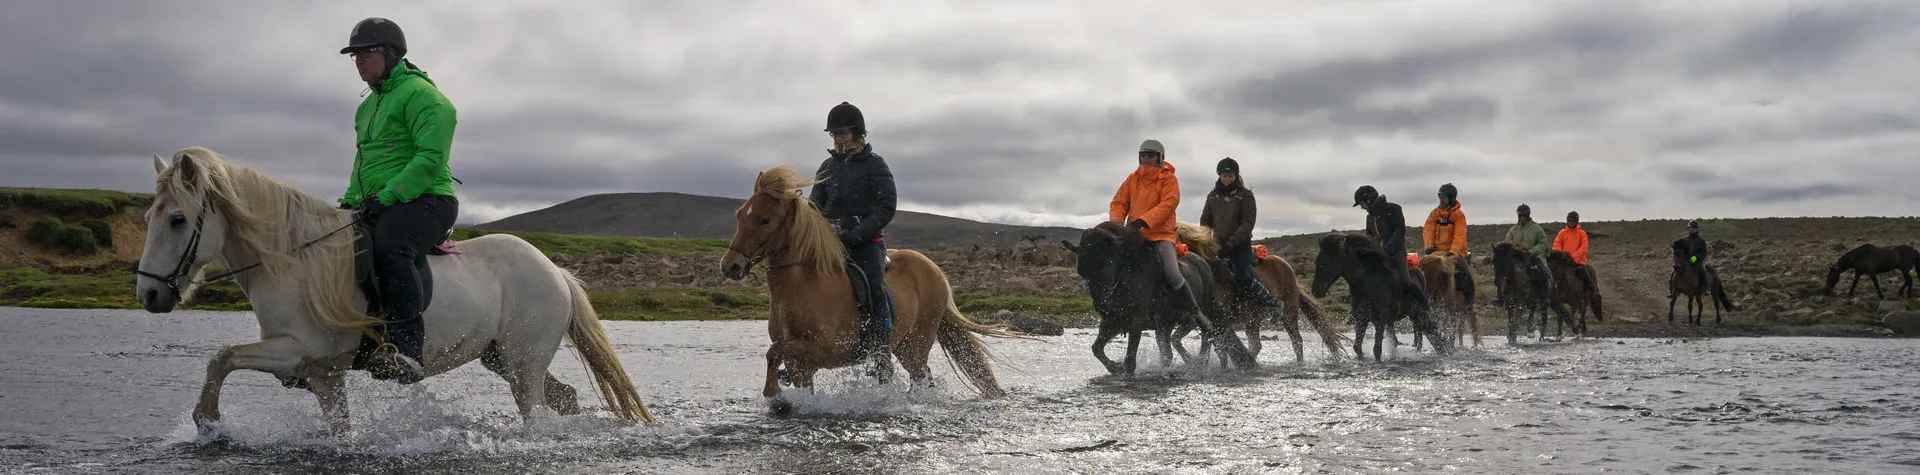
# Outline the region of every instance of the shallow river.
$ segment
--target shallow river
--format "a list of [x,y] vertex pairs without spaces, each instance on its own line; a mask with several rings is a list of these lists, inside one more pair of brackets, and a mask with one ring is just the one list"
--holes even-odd
[[[1515,349],[1489,338],[1489,347],[1441,359],[1404,347],[1397,361],[1381,364],[1334,361],[1310,348],[1306,365],[1294,363],[1281,342],[1267,341],[1260,370],[1232,374],[1156,367],[1151,343],[1143,344],[1143,374],[1130,378],[1109,378],[1088,352],[1091,334],[1080,330],[1042,341],[991,341],[1009,397],[985,402],[968,392],[941,356],[934,360],[937,387],[930,391],[866,384],[846,370],[823,373],[821,393],[799,398],[795,416],[770,417],[759,394],[766,343],[764,322],[607,323],[625,363],[661,425],[625,425],[599,413],[521,421],[503,382],[475,364],[407,388],[354,374],[349,383],[354,429],[343,437],[325,435],[311,394],[285,388],[262,373],[238,372],[229,378],[218,437],[201,437],[188,420],[208,357],[221,346],[252,342],[258,329],[246,313],[0,309],[0,473],[1433,473],[1920,473],[1920,341],[1816,338],[1636,339],[1544,343]],[[583,403],[600,406],[580,365],[567,350],[553,365],[560,378],[582,389]]]

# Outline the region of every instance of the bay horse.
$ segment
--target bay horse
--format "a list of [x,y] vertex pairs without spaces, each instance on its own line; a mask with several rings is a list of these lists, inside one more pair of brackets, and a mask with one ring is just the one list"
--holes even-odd
[[[1482,334],[1477,317],[1471,310],[1464,292],[1457,289],[1458,284],[1456,259],[1462,259],[1441,252],[1420,256],[1420,269],[1429,300],[1428,306],[1442,333],[1450,337],[1456,346],[1465,346],[1467,333],[1471,331],[1473,347],[1482,347]],[[1420,349],[1422,337],[1415,334],[1415,348]]]
[[[1550,283],[1546,279],[1534,280],[1530,267],[1532,256],[1525,247],[1512,242],[1503,241],[1492,244],[1492,263],[1494,270],[1494,282],[1501,305],[1507,312],[1509,345],[1517,344],[1521,328],[1537,327],[1544,334],[1549,299]],[[1535,325],[1534,315],[1539,315],[1539,324]]]
[[[736,230],[720,263],[721,273],[730,280],[741,280],[764,261],[772,305],[768,322],[770,342],[763,393],[777,413],[792,407],[779,397],[783,384],[812,391],[817,371],[854,365],[857,334],[864,323],[849,276],[843,245],[829,222],[800,191],[819,182],[799,176],[792,166],[781,166],[760,173],[755,180],[752,196],[735,211]],[[895,303],[890,346],[915,385],[930,384],[929,354],[936,341],[975,392],[987,399],[1004,396],[990,362],[991,355],[979,335],[1001,338],[1030,338],[1003,326],[977,324],[959,312],[948,280],[939,266],[923,254],[914,250],[890,249],[885,275]]]
[[1716,315],[1716,325],[1721,325],[1721,310],[1733,311],[1734,307],[1724,288],[1724,282],[1720,279],[1715,270],[1706,270],[1707,288],[1701,288],[1701,279],[1694,267],[1689,261],[1691,255],[1686,239],[1680,239],[1672,243],[1673,257],[1673,272],[1669,284],[1671,294],[1669,309],[1669,324],[1675,318],[1673,306],[1681,295],[1686,295],[1688,303],[1687,323],[1698,325],[1703,324],[1707,301],[1711,299]]
[[[364,333],[382,321],[366,315],[367,298],[355,284],[353,212],[337,209],[332,201],[313,197],[252,169],[234,164],[210,149],[195,146],[174,152],[170,165],[158,155],[153,156],[158,179],[153,201],[145,216],[147,227],[135,299],[150,313],[167,313],[192,296],[207,265],[220,261],[247,295],[260,329],[260,342],[223,348],[211,358],[193,420],[204,433],[221,419],[219,397],[226,377],[234,370],[247,369],[270,373],[289,387],[305,387],[318,399],[322,415],[337,434],[349,428],[345,380]],[[421,362],[426,377],[438,375],[477,359],[507,382],[523,419],[542,409],[571,415],[580,412],[575,390],[549,373],[550,364],[562,340],[571,340],[613,415],[627,421],[653,421],[606,336],[581,282],[523,239],[508,234],[493,234],[459,242],[460,254],[428,257],[434,296],[423,314],[425,331]]]
[[[1595,281],[1595,292],[1589,293],[1583,287],[1576,273],[1577,268],[1570,254],[1564,251],[1554,250],[1549,253],[1546,261],[1552,277],[1553,289],[1550,309],[1559,317],[1556,326],[1556,338],[1564,335],[1565,330],[1571,328],[1576,335],[1585,335],[1587,330],[1586,318],[1589,307],[1598,308],[1598,303],[1594,294],[1598,292],[1597,277]],[[1544,322],[1543,321],[1541,332],[1544,337]],[[1587,268],[1591,272],[1592,268],[1590,264]],[[1578,316],[1577,324],[1573,317]]]
[[1843,273],[1849,270],[1854,271],[1854,278],[1847,293],[1849,297],[1853,296],[1858,283],[1863,274],[1869,276],[1877,297],[1882,300],[1886,299],[1878,281],[1878,274],[1888,272],[1899,272],[1904,283],[1895,295],[1912,299],[1913,294],[1914,278],[1909,272],[1920,273],[1920,252],[1910,245],[1876,246],[1872,244],[1864,244],[1845,253],[1829,268],[1826,283],[1825,292],[1830,295]]
[[[1211,269],[1197,254],[1191,253],[1176,258],[1180,269],[1204,315],[1178,311],[1173,302],[1158,256],[1139,232],[1111,222],[1104,222],[1083,231],[1079,244],[1063,241],[1062,246],[1076,255],[1076,271],[1086,283],[1094,307],[1100,318],[1098,333],[1091,349],[1095,356],[1112,375],[1132,375],[1137,367],[1138,346],[1143,332],[1153,329],[1159,347],[1161,367],[1170,367],[1175,353],[1173,332],[1184,324],[1201,328],[1203,341],[1220,343],[1207,348],[1214,349],[1225,363],[1243,368],[1257,367],[1254,356],[1233,333],[1231,326],[1216,321],[1214,316],[1225,316],[1213,294],[1214,287],[1204,284],[1213,280]],[[1122,333],[1128,335],[1127,350],[1123,362],[1115,362],[1105,354],[1105,346]],[[1188,363],[1204,362],[1206,354],[1191,358],[1181,353]]]
[[1440,337],[1438,328],[1426,304],[1410,286],[1420,284],[1408,275],[1397,275],[1384,259],[1404,259],[1401,255],[1387,256],[1378,241],[1367,235],[1347,233],[1334,233],[1320,238],[1311,291],[1316,298],[1325,298],[1336,281],[1345,280],[1349,285],[1350,310],[1355,326],[1354,349],[1356,357],[1364,358],[1363,344],[1367,325],[1376,327],[1374,351],[1375,361],[1380,361],[1385,334],[1391,332],[1391,323],[1404,318],[1410,318],[1418,332],[1434,343],[1435,351],[1444,355],[1451,351],[1451,342]]
[[[1257,357],[1262,349],[1261,329],[1263,323],[1281,323],[1290,339],[1297,362],[1304,362],[1304,342],[1298,321],[1304,316],[1320,336],[1332,357],[1338,358],[1344,355],[1342,348],[1344,336],[1321,318],[1322,313],[1318,303],[1309,296],[1298,280],[1290,263],[1278,256],[1270,256],[1259,261],[1253,267],[1262,285],[1282,304],[1279,310],[1269,312],[1240,291],[1230,264],[1219,257],[1219,245],[1209,228],[1180,222],[1175,228],[1180,242],[1188,245],[1190,251],[1209,264],[1214,275],[1212,292],[1217,298],[1222,315],[1213,319],[1215,323],[1228,326],[1244,326],[1250,352]],[[1184,355],[1185,351],[1180,342],[1196,327],[1192,325],[1180,325],[1172,335],[1174,349]],[[1201,353],[1206,354],[1210,346],[1203,341]]]

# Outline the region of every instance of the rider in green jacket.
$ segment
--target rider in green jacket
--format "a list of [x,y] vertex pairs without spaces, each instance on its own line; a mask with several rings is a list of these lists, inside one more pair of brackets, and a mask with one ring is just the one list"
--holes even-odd
[[1506,233],[1506,241],[1512,242],[1526,249],[1530,256],[1528,263],[1530,277],[1536,281],[1545,281],[1549,278],[1544,264],[1544,258],[1551,249],[1551,241],[1540,225],[1533,221],[1530,215],[1530,207],[1522,203],[1516,210],[1518,222]]
[[340,201],[342,208],[359,210],[359,217],[372,231],[372,253],[388,324],[378,326],[388,343],[367,356],[368,370],[376,379],[393,379],[405,385],[419,381],[425,372],[420,364],[424,345],[424,285],[415,266],[425,252],[441,242],[448,234],[459,212],[448,161],[456,122],[456,111],[423,71],[404,58],[408,47],[401,29],[390,20],[375,17],[358,22],[341,54],[351,54],[358,72],[371,91],[355,113],[356,155],[348,190]]

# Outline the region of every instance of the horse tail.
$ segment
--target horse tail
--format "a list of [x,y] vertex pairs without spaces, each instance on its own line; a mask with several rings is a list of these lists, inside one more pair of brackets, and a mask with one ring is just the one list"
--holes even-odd
[[619,360],[612,345],[606,335],[581,281],[570,272],[560,269],[568,284],[572,305],[571,319],[566,336],[573,343],[578,356],[585,364],[609,410],[622,420],[654,423],[654,418],[646,408],[631,380]]
[[1728,311],[1734,311],[1736,310],[1725,289],[1723,282],[1716,278],[1710,281],[1712,296]]
[[1003,325],[986,325],[974,322],[962,314],[955,303],[949,297],[937,334],[937,338],[950,363],[959,372],[966,376],[969,387],[985,398],[996,398],[1004,396],[1005,392],[998,385],[991,362],[997,360],[980,339],[980,335],[1001,338],[1018,338],[1039,340],[1030,335],[1008,329]]
[[1301,286],[1296,293],[1297,307],[1303,317],[1321,337],[1327,346],[1330,355],[1337,358],[1343,356],[1342,347],[1351,340],[1346,337],[1329,322],[1325,320],[1325,313],[1320,305],[1311,296],[1305,286]]

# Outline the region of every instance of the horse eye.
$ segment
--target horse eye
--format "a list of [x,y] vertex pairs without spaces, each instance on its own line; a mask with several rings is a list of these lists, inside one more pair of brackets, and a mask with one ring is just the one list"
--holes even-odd
[[760,225],[767,225],[771,223],[771,218],[764,218],[764,217],[760,219]]
[[186,224],[186,218],[182,215],[175,215],[171,217],[170,222],[172,226],[180,226]]

